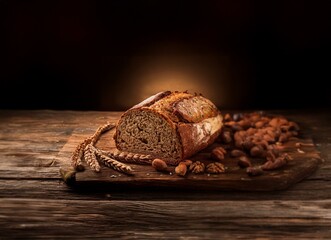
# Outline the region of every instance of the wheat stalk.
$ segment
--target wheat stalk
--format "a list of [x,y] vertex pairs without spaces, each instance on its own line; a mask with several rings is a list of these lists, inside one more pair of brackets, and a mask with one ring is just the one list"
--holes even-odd
[[94,148],[95,153],[98,158],[108,167],[113,168],[113,169],[118,171],[121,172],[131,175],[133,174],[133,169],[129,166],[112,158],[108,157],[108,156],[103,154],[102,151],[98,150],[99,149]]
[[107,151],[99,150],[102,154],[119,161],[129,163],[133,163],[150,165],[152,161],[155,158],[150,155],[141,154],[126,152],[115,149],[114,151]]
[[84,152],[84,157],[87,163],[88,163],[92,170],[97,171],[95,172],[100,172],[100,166],[97,159],[96,154],[96,152],[92,144],[88,144],[85,149]]
[[[103,133],[115,127],[115,125],[111,123],[107,123],[102,126],[98,128],[96,132],[91,136],[85,139],[79,144],[78,145],[74,151],[71,157],[71,163],[74,168],[75,169],[79,171],[84,169],[83,164],[82,166],[82,161],[86,156],[84,155],[87,155],[89,159],[88,158],[89,164],[93,162],[92,157],[92,156],[89,152],[89,150],[85,150],[90,143],[93,147],[95,144],[99,139],[102,133]],[[93,164],[94,168],[97,164]]]

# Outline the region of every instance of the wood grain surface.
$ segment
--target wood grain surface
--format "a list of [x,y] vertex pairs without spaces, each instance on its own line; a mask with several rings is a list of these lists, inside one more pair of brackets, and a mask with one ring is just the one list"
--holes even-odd
[[[107,187],[144,188],[149,187],[182,189],[221,190],[267,191],[280,190],[285,189],[294,184],[311,175],[317,168],[318,164],[322,161],[316,148],[311,138],[292,137],[290,141],[283,144],[284,150],[281,151],[289,154],[292,158],[286,166],[276,170],[266,171],[260,176],[248,176],[245,170],[238,166],[236,158],[231,158],[228,153],[223,162],[226,167],[225,173],[219,174],[209,174],[205,173],[201,174],[188,173],[184,177],[176,175],[173,166],[168,167],[169,172],[161,172],[157,171],[150,165],[129,164],[134,170],[134,175],[126,175],[110,168],[104,166],[99,173],[95,172],[85,163],[85,171],[77,172],[75,178],[76,179],[75,186],[81,186],[95,187],[101,184],[103,188]],[[91,136],[80,133],[87,130],[78,127],[61,150],[57,159],[62,165],[64,169],[70,169],[70,157],[79,143]],[[96,145],[100,149],[108,151],[116,149],[113,137],[115,128],[102,135]],[[212,146],[189,158],[194,161],[201,161],[206,165],[214,161],[210,159],[210,153],[213,146]],[[299,148],[295,146],[297,142],[313,145]],[[255,165],[264,163],[264,159],[253,159]],[[113,121],[116,123],[117,119]]]
[[311,110],[270,111],[270,113],[283,115],[299,123],[303,130],[303,138],[310,139],[314,142],[322,160],[315,171],[308,177],[284,190],[266,191],[230,191],[194,189],[175,190],[171,188],[163,189],[156,188],[148,189],[140,188],[83,186],[78,188],[68,187],[60,178],[59,169],[62,165],[57,159],[67,144],[75,135],[88,136],[99,126],[110,120],[116,119],[120,113],[112,112],[86,112],[41,110],[37,111],[20,111],[0,110],[0,239],[86,239],[90,238],[111,239],[281,239],[331,239],[331,112],[326,110]]

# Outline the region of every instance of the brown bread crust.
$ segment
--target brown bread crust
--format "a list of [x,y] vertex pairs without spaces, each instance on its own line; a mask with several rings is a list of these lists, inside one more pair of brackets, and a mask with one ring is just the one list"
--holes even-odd
[[143,101],[132,107],[131,109],[135,108],[146,107],[150,106],[151,105],[168,95],[172,93],[169,91],[163,91],[149,97]]
[[[222,117],[221,113],[213,103],[209,100],[200,95],[192,94],[185,92],[173,92],[165,91],[157,94],[136,105],[124,113],[119,120],[114,137],[117,148],[124,151],[129,151],[132,149],[125,149],[125,146],[120,144],[121,138],[120,132],[125,128],[125,118],[136,111],[151,112],[166,120],[173,131],[175,136],[171,136],[177,141],[181,148],[177,156],[171,158],[156,154],[156,157],[166,159],[167,163],[171,165],[175,165],[180,161],[193,155],[214,142],[221,132],[222,124]],[[153,152],[140,151],[135,149],[140,153],[153,155]]]
[[[178,123],[177,130],[179,134],[181,139],[183,152],[182,156],[182,160],[188,158],[213,143],[219,135],[221,131],[222,123],[222,117],[218,116],[211,118],[207,119],[200,123]],[[214,123],[210,122],[216,122],[214,127],[210,126]]]

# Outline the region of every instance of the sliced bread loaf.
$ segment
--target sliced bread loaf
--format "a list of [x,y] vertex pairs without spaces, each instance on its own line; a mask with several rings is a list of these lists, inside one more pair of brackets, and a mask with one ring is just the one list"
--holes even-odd
[[211,144],[219,136],[222,126],[222,116],[219,110],[211,101],[200,95],[192,94],[185,92],[175,92],[165,91],[152,96],[128,110],[122,115],[117,124],[114,137],[116,146],[119,150],[131,152],[135,153],[148,154],[164,159],[169,165],[175,165],[180,161],[189,157]]

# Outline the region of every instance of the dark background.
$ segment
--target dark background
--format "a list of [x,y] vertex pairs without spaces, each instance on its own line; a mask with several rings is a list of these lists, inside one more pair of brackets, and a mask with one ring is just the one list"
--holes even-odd
[[0,108],[7,109],[61,109],[84,110],[124,110],[146,97],[161,90],[186,90],[200,92],[214,101],[221,108],[256,109],[329,108],[331,104],[331,92],[329,87],[330,73],[330,26],[330,1],[156,1],[130,1],[126,0],[110,1],[0,1],[0,59],[1,63],[0,74],[1,85]]

